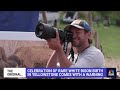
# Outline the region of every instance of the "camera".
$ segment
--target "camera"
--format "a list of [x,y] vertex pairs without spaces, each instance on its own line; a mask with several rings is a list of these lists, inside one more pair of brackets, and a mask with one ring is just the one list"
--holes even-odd
[[58,31],[60,40],[62,42],[68,42],[66,43],[72,42],[73,36],[72,32],[71,32],[68,30],[56,29],[58,28],[53,27],[48,24],[47,24],[40,22],[39,22],[36,27],[35,31],[35,35],[39,38],[47,40],[48,39],[52,38],[56,38],[56,31]]

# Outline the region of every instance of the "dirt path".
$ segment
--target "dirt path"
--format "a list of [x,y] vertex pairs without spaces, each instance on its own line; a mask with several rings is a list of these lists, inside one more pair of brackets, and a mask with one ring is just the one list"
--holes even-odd
[[120,58],[105,58],[105,66],[109,68],[113,67],[111,68],[118,68],[116,69],[120,71]]

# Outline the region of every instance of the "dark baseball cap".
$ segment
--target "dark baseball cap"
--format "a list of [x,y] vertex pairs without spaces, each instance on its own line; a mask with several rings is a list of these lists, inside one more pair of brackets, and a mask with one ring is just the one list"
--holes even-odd
[[75,20],[70,24],[65,27],[64,30],[69,30],[71,26],[74,27],[81,29],[83,29],[89,32],[90,30],[91,32],[91,27],[89,25],[85,20],[84,20],[79,19]]

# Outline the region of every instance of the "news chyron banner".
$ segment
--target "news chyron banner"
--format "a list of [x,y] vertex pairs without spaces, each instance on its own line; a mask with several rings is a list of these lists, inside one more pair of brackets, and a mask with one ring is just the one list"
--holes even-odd
[[4,68],[4,78],[97,78],[112,77],[116,77],[116,68]]

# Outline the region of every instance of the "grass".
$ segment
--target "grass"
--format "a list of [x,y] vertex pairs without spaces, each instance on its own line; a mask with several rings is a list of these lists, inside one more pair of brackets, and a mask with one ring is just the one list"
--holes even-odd
[[120,58],[120,27],[115,26],[111,25],[110,27],[106,27],[101,24],[99,27],[95,26],[94,27],[95,31],[97,31],[99,36],[100,44],[102,45],[103,51],[105,55],[105,57]]
[[[98,36],[99,36],[100,43],[102,46],[102,48],[106,58],[120,58],[120,27],[111,25],[112,26],[106,27],[101,24],[100,24],[99,28],[98,26],[94,24],[93,26],[96,32],[97,31],[98,32]],[[60,24],[58,27],[58,28],[63,29],[64,28],[66,24]]]

